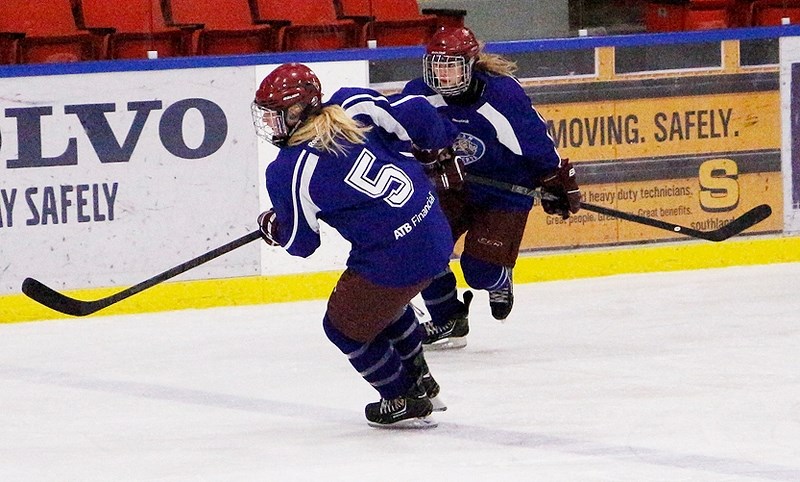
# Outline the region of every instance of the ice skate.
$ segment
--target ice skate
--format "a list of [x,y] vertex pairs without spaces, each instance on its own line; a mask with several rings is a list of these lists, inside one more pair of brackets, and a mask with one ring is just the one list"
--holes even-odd
[[489,291],[490,308],[493,318],[500,321],[505,320],[509,315],[512,309],[514,300],[513,289],[513,281],[509,273],[508,283],[503,287],[497,290]]
[[423,324],[426,334],[423,343],[426,349],[430,349],[434,350],[463,348],[467,345],[466,336],[469,331],[468,317],[469,313],[469,306],[473,297],[472,291],[465,291],[464,296],[463,307],[450,318],[447,322],[442,325],[433,324],[433,320]]
[[403,429],[423,429],[436,427],[437,423],[429,417],[433,410],[432,401],[428,398],[425,389],[416,381],[406,394],[392,399],[382,399],[378,402],[369,403],[365,408],[365,415],[370,426],[380,428]]

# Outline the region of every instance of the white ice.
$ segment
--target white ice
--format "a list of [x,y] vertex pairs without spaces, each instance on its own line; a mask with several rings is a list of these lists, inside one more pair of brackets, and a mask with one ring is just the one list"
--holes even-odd
[[457,351],[428,353],[428,360],[450,410],[435,415],[440,427],[424,431],[379,430],[366,426],[362,406],[378,397],[321,332],[324,301],[0,325],[0,481],[217,481],[364,481],[368,480],[451,481],[800,481],[800,263],[684,272],[635,275],[518,285],[516,308],[504,325],[490,318],[485,292],[476,296],[467,348]]

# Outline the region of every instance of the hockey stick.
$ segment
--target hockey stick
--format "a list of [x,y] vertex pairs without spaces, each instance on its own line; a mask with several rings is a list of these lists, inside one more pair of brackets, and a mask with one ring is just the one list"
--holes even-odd
[[124,290],[107,297],[92,301],[83,301],[72,298],[56,291],[33,278],[27,278],[23,281],[22,290],[29,298],[56,311],[73,316],[85,316],[96,312],[167,280],[260,238],[262,233],[257,230],[194,258]]
[[[588,203],[582,201],[581,208],[598,213],[657,228],[681,234],[700,239],[717,242],[725,240],[760,222],[770,216],[772,211],[769,205],[763,204],[753,208],[734,220],[715,230],[709,231],[703,231],[621,211]],[[525,187],[470,174],[466,174],[465,179],[471,182],[494,187],[535,198],[542,196],[538,191]]]

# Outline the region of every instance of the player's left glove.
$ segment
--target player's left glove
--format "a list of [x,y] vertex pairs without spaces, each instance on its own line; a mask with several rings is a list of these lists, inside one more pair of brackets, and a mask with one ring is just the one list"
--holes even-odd
[[280,244],[277,240],[277,229],[276,214],[272,208],[259,214],[257,221],[261,232],[262,238],[269,246],[279,246]]
[[463,187],[464,179],[464,168],[463,161],[455,155],[452,147],[449,147],[437,150],[426,150],[414,149],[413,154],[422,164],[426,174],[438,190],[458,190]]
[[541,187],[542,198],[541,202],[543,210],[548,214],[554,215],[559,215],[564,219],[569,218],[571,214],[577,213],[580,209],[582,196],[576,180],[576,173],[574,167],[570,164],[568,159],[563,159],[561,167],[541,178],[538,183]]

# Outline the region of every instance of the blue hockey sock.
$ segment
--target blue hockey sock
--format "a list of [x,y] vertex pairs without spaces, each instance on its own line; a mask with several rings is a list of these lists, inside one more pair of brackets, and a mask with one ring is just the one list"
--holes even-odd
[[411,386],[413,382],[403,363],[401,357],[387,337],[382,333],[369,343],[363,343],[350,339],[332,325],[327,315],[323,321],[323,327],[327,338],[344,353],[353,367],[358,371],[361,376],[377,390],[382,398],[387,399],[396,398],[406,393]]
[[461,309],[462,304],[457,297],[456,277],[449,268],[436,276],[428,287],[421,292],[422,297],[425,301],[426,307],[431,316],[433,323],[439,325],[446,323],[453,315]]
[[382,332],[379,336],[387,338],[390,342],[402,360],[407,371],[412,374],[416,372],[414,365],[414,359],[422,350],[423,332],[419,329],[419,325],[413,308],[409,305],[401,317]]
[[510,269],[506,267],[477,259],[466,254],[462,254],[460,261],[465,279],[468,285],[473,288],[491,291],[504,287],[510,280]]

